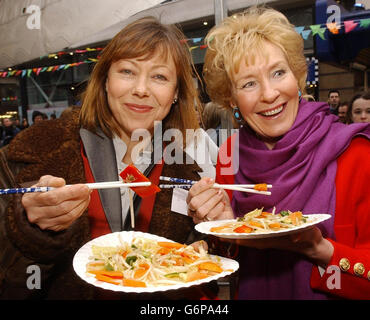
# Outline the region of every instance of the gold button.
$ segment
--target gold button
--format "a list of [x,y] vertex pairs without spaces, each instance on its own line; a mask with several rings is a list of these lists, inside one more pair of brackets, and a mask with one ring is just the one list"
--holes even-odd
[[348,271],[350,267],[350,263],[348,259],[346,258],[342,258],[339,262],[340,269],[343,271]]
[[361,263],[356,263],[354,266],[354,273],[358,276],[362,276],[365,272],[365,268],[363,264]]
[[370,271],[369,270],[367,274],[367,278],[370,282]]

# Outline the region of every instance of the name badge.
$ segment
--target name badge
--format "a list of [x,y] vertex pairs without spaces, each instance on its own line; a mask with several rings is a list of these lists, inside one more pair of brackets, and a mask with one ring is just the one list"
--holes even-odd
[[187,215],[187,205],[186,200],[188,192],[187,190],[180,188],[174,188],[173,190],[171,206],[171,211],[186,215]]

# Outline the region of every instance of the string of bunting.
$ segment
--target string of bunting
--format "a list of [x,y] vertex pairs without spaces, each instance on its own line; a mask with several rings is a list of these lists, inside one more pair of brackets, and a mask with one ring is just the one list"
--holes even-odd
[[18,100],[18,97],[16,96],[9,96],[7,97],[2,97],[1,99],[3,102],[8,101],[14,101]]
[[309,29],[305,30],[305,26],[295,27],[296,31],[302,36],[305,41],[308,37],[312,32],[312,36],[318,35],[322,40],[327,40],[325,37],[325,31],[327,30],[333,34],[345,33],[346,34],[351,32],[357,28],[362,28],[364,29],[370,27],[370,18],[366,18],[368,19],[350,20],[344,21],[340,23],[333,22],[322,25],[323,24],[318,24],[309,26]]
[[81,65],[84,64],[94,63],[98,61],[98,59],[94,58],[88,58],[88,59],[80,62],[76,62],[74,63],[57,65],[42,67],[38,67],[34,68],[17,70],[17,69],[9,71],[0,72],[0,77],[5,78],[5,77],[18,76],[25,77],[25,76],[29,77],[32,73],[38,75],[43,72],[53,72],[63,70],[65,70],[71,67],[76,67]]
[[46,55],[40,57],[40,60],[46,58],[58,58],[64,55],[85,54],[83,53],[98,51],[105,49],[101,47],[97,48],[89,48],[89,47],[85,49],[75,49],[77,50],[67,52],[63,51]]
[[[325,35],[326,30],[333,34],[345,33],[349,33],[353,31],[357,28],[368,28],[370,25],[370,18],[365,19],[350,20],[339,23],[332,23],[311,25],[306,29],[307,26],[301,26],[295,27],[295,30],[302,36],[304,40],[308,39],[309,35],[315,36],[319,36],[322,40],[326,40]],[[42,67],[18,70],[0,71],[0,77],[23,76],[21,77],[29,76],[33,73],[37,75],[43,72],[53,72],[61,70],[65,70],[71,67],[76,67],[83,64],[94,63],[99,60],[94,58],[90,58],[81,62],[77,62],[69,64],[55,65],[47,67]],[[80,49],[70,52],[66,52],[62,51],[40,57],[40,59],[57,57],[68,54],[72,55],[75,54],[80,54],[93,51],[100,51],[105,48],[87,48],[85,49]],[[182,40],[183,43],[193,43],[189,47],[190,51],[197,49],[207,49],[207,44],[200,44],[204,39],[204,37],[198,37],[196,38],[190,38]]]

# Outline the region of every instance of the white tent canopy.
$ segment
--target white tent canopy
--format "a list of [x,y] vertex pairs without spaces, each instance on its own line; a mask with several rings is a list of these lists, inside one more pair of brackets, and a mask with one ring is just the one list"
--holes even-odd
[[[260,0],[175,0],[168,2],[161,0],[0,0],[0,68],[8,67],[30,61],[44,55],[74,48],[78,48],[108,41],[127,24],[141,17],[149,15],[158,17],[161,22],[169,24],[195,20],[210,16],[220,18],[222,14],[220,11],[235,10],[259,3]],[[264,3],[276,2],[283,3],[292,3],[292,0],[263,0]],[[39,8],[39,12],[33,10],[33,5]],[[299,0],[304,2],[313,0]]]
[[80,43],[87,43],[85,40],[94,35],[142,11],[160,4],[164,0],[43,0],[0,0],[0,68],[8,67],[23,63],[51,53],[61,51]]

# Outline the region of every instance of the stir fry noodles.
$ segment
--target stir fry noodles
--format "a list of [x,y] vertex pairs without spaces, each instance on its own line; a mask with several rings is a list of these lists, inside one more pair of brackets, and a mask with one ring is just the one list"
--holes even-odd
[[210,229],[211,232],[220,233],[261,233],[272,232],[296,227],[304,224],[310,222],[308,217],[302,215],[302,211],[297,211],[293,212],[289,211],[282,211],[276,215],[274,211],[272,213],[264,212],[263,209],[256,209],[239,218],[235,221],[224,224]]
[[174,242],[160,241],[144,238],[134,238],[131,243],[124,241],[120,237],[120,245],[116,247],[92,246],[92,252],[91,261],[87,264],[86,269],[87,273],[95,276],[98,280],[118,285],[137,287],[148,287],[173,285],[198,280],[223,272],[219,258],[215,256],[210,256],[201,246],[198,252],[193,247]]

